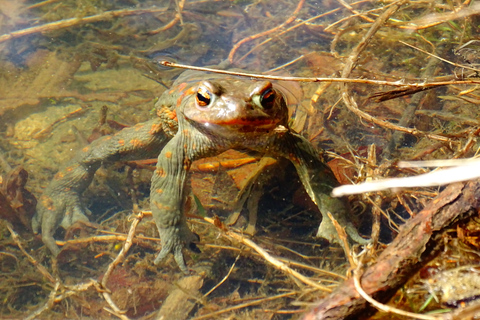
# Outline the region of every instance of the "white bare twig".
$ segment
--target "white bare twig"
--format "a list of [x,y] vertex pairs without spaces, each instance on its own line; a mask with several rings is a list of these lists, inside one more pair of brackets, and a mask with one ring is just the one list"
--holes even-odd
[[438,170],[412,177],[396,178],[391,178],[367,182],[355,185],[344,185],[333,189],[332,194],[333,196],[338,197],[346,195],[378,191],[389,189],[413,187],[424,187],[437,186],[480,178],[480,160],[472,160],[463,165],[446,169]]

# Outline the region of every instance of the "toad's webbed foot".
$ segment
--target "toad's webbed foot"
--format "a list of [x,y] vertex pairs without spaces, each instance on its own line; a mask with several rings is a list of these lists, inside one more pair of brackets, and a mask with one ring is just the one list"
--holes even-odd
[[344,228],[352,243],[364,244],[369,241],[362,238],[355,227],[352,222],[351,213],[347,199],[343,198],[335,198],[331,196],[331,190],[339,184],[331,169],[328,167],[307,139],[301,136],[291,132],[278,136],[275,145],[279,147],[278,152],[291,161],[295,166],[298,174],[307,192],[311,198],[317,205],[322,215],[322,220],[316,236],[343,245],[332,221],[328,215],[330,213],[332,217],[340,226]]
[[[333,243],[337,243],[343,246],[343,244],[339,238],[338,233],[332,221],[329,216],[324,216],[321,222],[317,232],[316,237],[325,239]],[[350,242],[353,244],[357,243],[363,245],[367,244],[370,241],[361,237],[358,232],[350,222],[344,228],[346,233],[350,239]]]
[[87,211],[82,204],[80,200],[80,196],[75,192],[68,192],[56,191],[54,188],[46,191],[44,195],[42,195],[37,206],[37,211],[32,220],[32,228],[35,234],[42,233],[42,241],[55,256],[61,251],[56,244],[53,235],[58,227],[61,226],[66,229],[76,222],[79,221],[89,221],[85,213]]
[[351,214],[350,213],[351,211],[346,198],[336,198],[332,197],[328,194],[317,195],[318,205],[321,208],[322,220],[316,236],[327,240],[330,242],[337,243],[343,246],[343,242],[341,240],[332,220],[333,219],[344,229],[349,239],[348,239],[351,244],[365,244],[369,242],[369,240],[362,238],[352,222]]
[[199,242],[199,236],[189,230],[188,226],[184,222],[176,225],[165,228],[159,228],[160,237],[162,241],[162,249],[155,259],[153,263],[158,264],[167,257],[169,253],[172,253],[177,264],[184,273],[188,274],[189,270],[186,265],[183,254],[183,248],[187,247],[194,252],[199,253],[200,251],[194,242]]

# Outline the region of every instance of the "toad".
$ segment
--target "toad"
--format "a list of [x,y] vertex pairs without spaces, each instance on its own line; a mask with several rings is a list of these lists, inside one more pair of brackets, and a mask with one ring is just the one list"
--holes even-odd
[[289,128],[287,104],[281,91],[274,83],[222,75],[208,75],[187,70],[176,80],[171,89],[164,92],[156,104],[157,115],[155,119],[126,128],[113,135],[100,138],[81,150],[73,160],[57,173],[41,197],[32,224],[35,234],[41,231],[43,242],[55,256],[60,252],[52,235],[59,226],[67,228],[79,220],[88,221],[80,196],[90,184],[97,169],[103,164],[121,160],[125,161],[159,157],[151,182],[150,201],[152,213],[161,238],[162,248],[155,260],[156,265],[171,253],[182,271],[188,272],[182,251],[186,247],[197,251],[196,243],[199,237],[188,228],[182,208],[187,174],[192,162],[198,159],[219,154],[229,149],[251,150],[264,155],[287,158],[292,162],[307,192],[322,213],[322,220],[317,235],[331,241],[340,242],[328,212],[344,227],[351,240],[361,244],[365,242],[349,219],[349,211],[345,199],[331,197],[330,192],[338,183],[329,167],[323,162],[318,153],[306,139]]

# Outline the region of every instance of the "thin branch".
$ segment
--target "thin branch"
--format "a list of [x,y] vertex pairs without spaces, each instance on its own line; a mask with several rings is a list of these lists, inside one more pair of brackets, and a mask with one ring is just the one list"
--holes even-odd
[[418,88],[434,87],[458,84],[456,85],[471,84],[480,84],[480,79],[458,80],[447,81],[427,82],[411,82],[407,83],[403,80],[399,81],[392,81],[368,79],[338,78],[316,77],[302,77],[280,76],[260,74],[242,72],[223,70],[205,67],[201,67],[175,63],[170,61],[162,60],[157,62],[162,66],[200,71],[211,72],[221,74],[246,77],[258,79],[303,82],[321,82],[344,83],[356,83],[380,86],[407,87]]

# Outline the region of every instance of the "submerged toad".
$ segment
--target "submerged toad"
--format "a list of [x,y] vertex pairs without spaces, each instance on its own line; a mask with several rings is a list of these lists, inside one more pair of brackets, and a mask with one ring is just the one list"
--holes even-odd
[[326,214],[330,212],[345,229],[348,235],[356,242],[364,242],[348,218],[349,212],[344,200],[330,197],[330,191],[338,184],[331,170],[322,161],[317,152],[305,138],[291,131],[288,125],[288,112],[284,96],[275,85],[267,81],[257,81],[222,75],[207,75],[187,70],[177,79],[171,90],[165,92],[156,104],[158,118],[122,130],[116,134],[99,139],[83,149],[71,162],[57,174],[40,199],[32,224],[35,233],[42,232],[42,240],[55,256],[59,251],[52,235],[59,226],[66,228],[79,220],[88,220],[80,196],[91,182],[95,172],[101,164],[121,160],[135,160],[158,156],[157,166],[152,178],[150,198],[151,208],[162,242],[162,249],[155,260],[155,264],[172,252],[178,265],[185,273],[187,269],[182,252],[184,247],[196,248],[194,242],[199,238],[189,230],[182,210],[185,180],[192,161],[205,157],[219,154],[229,149],[248,149],[267,155],[285,157],[293,163],[308,194],[317,205],[322,213],[323,218],[317,235],[331,241],[336,241],[337,234],[331,221]]

